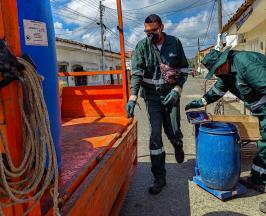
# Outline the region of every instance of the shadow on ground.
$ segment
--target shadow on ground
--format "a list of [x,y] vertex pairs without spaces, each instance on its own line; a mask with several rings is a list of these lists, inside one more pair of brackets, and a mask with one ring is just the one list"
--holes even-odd
[[175,163],[171,164],[166,164],[167,174],[167,185],[165,189],[158,195],[150,195],[148,192],[148,187],[152,184],[153,178],[150,169],[150,163],[139,162],[137,171],[131,186],[123,209],[122,208],[121,216],[143,216],[147,215],[162,216],[187,216],[191,215],[190,209],[189,188],[189,180],[192,180],[194,172],[194,166],[195,160],[190,160],[180,165]]
[[[182,164],[172,163],[166,164],[167,174],[167,187],[158,195],[150,195],[148,192],[148,187],[153,183],[153,177],[150,170],[151,162],[139,162],[135,176],[129,189],[128,195],[125,202],[122,210],[120,216],[145,216],[149,215],[158,216],[182,216],[199,215],[194,211],[192,215],[191,209],[190,196],[192,192],[189,189],[189,182],[192,181],[194,174],[195,159],[190,159]],[[249,216],[249,214],[242,214],[231,211],[214,211],[206,214],[198,214],[204,216]],[[258,196],[259,193],[249,189],[245,195],[241,196],[243,198]],[[201,189],[200,194],[205,194],[208,198],[210,195]],[[201,203],[202,207],[206,209],[206,203]],[[220,202],[211,196],[210,200],[215,199],[216,202]],[[221,205],[223,205],[228,202],[221,202]]]

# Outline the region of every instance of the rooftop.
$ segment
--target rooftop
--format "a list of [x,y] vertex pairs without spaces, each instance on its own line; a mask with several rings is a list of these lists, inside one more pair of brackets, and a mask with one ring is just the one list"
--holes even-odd
[[[97,50],[101,51],[103,49],[94,46],[83,43],[76,41],[62,38],[56,37],[56,40],[57,42],[61,42],[68,43],[68,44],[80,46],[82,48],[88,49]],[[119,55],[121,54],[118,52],[114,52],[109,50],[105,50],[105,52]]]
[[243,14],[256,0],[245,0],[245,1],[238,9],[235,13],[228,21],[224,26],[222,30],[222,32],[227,32],[230,28]]

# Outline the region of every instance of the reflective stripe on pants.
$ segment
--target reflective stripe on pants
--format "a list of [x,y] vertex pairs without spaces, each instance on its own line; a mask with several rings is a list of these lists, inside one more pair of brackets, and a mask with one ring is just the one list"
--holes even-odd
[[163,153],[164,151],[165,153],[164,147],[159,148],[161,149],[151,150],[150,149],[150,154],[153,155],[159,155]]
[[258,142],[258,151],[253,161],[253,164],[251,172],[252,180],[253,182],[257,184],[261,184],[266,185],[266,171],[265,173],[266,167],[266,115],[262,113],[261,114],[263,115],[258,116],[260,125],[260,132],[261,138]]
[[145,99],[150,125],[150,153],[152,166],[151,170],[155,177],[159,176],[163,176],[166,174],[165,165],[165,154],[163,146],[162,135],[162,125],[168,138],[172,144],[175,148],[180,148],[182,144],[182,139],[183,135],[180,129],[180,108],[179,100],[175,107],[171,108],[166,107],[162,104],[160,96],[156,96],[146,95],[146,101]]

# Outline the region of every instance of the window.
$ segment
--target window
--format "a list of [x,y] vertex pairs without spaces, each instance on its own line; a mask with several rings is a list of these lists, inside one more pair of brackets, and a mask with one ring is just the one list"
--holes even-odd
[[[87,76],[76,76],[75,79],[75,86],[87,86]],[[79,65],[75,65],[72,67],[74,72],[80,72],[84,71],[84,70],[83,66]]]
[[67,72],[68,66],[65,64],[59,64],[58,67],[58,72]]
[[[58,72],[67,72],[68,70],[68,65],[66,64],[58,64]],[[59,77],[59,80],[63,81],[63,85],[66,86],[68,86],[68,77]]]
[[253,39],[255,40],[248,41],[247,45],[248,43],[248,50],[250,51],[259,52],[260,51],[259,40],[257,39]]

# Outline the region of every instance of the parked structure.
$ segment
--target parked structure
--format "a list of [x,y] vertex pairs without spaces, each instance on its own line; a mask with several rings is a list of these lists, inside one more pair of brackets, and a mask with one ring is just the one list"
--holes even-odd
[[[69,72],[92,71],[99,71],[101,68],[101,49],[99,48],[68,39],[56,38],[57,59],[59,72]],[[120,77],[116,75],[110,75],[100,76],[95,76],[73,77],[63,78],[66,85],[70,86],[91,85],[108,84],[113,83],[117,83]],[[120,53],[105,50],[104,70],[113,70],[121,68],[121,60]]]

